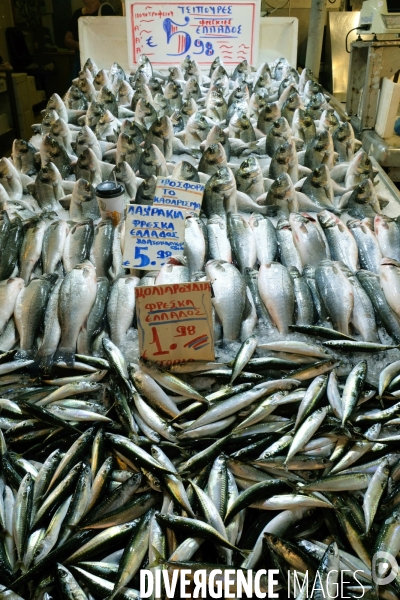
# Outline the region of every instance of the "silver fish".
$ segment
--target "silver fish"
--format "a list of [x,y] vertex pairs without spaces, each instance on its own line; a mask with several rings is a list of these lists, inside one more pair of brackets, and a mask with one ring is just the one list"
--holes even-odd
[[48,298],[52,287],[57,278],[53,273],[33,280],[24,288],[19,293],[15,304],[14,315],[15,321],[20,338],[20,348],[17,354],[17,358],[25,359],[34,356],[37,330],[42,321],[44,314]]
[[57,359],[66,362],[68,366],[74,363],[77,341],[79,333],[84,326],[96,297],[97,283],[96,272],[94,266],[88,260],[77,265],[70,271],[67,274],[63,281],[59,294],[59,315],[61,331],[61,335],[60,344],[57,353]]

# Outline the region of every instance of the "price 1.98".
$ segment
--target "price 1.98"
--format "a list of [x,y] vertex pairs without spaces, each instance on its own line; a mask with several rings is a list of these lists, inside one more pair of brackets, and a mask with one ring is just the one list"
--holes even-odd
[[[177,347],[177,343],[172,343],[169,347],[169,349],[163,349],[159,338],[158,332],[156,327],[152,327],[152,340],[149,345],[155,345],[156,350],[153,354],[153,356],[157,356],[169,354],[171,350],[175,350]],[[184,337],[188,336],[195,335],[196,331],[196,326],[179,326],[176,328],[177,334],[173,337]]]

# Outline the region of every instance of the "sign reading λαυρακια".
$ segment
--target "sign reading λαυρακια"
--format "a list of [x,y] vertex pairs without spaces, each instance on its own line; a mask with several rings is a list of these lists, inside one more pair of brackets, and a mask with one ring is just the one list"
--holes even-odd
[[157,183],[153,204],[174,208],[184,209],[193,213],[199,216],[203,197],[205,185],[201,183],[197,182],[181,180],[169,177],[158,176]]
[[158,270],[167,262],[169,257],[183,255],[185,232],[185,220],[186,212],[181,209],[171,208],[160,206],[130,204],[127,208],[125,231],[123,259],[123,267],[150,270]]
[[205,361],[214,360],[213,322],[212,318],[211,287],[210,282],[190,282],[185,283],[149,286],[140,286],[135,288],[137,321],[140,355],[144,358],[158,363],[163,366],[196,360]]

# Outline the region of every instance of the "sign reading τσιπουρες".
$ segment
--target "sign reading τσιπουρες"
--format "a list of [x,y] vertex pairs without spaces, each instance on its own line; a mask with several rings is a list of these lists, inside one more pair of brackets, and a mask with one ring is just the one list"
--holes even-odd
[[137,321],[140,355],[144,358],[163,366],[196,360],[212,361],[215,357],[214,353],[211,293],[211,284],[207,282],[189,282],[185,283],[150,286],[140,286],[135,288]]
[[175,66],[188,56],[202,67],[210,66],[216,57],[220,57],[226,66],[234,66],[246,59],[251,64],[257,64],[257,58],[260,22],[260,0],[208,2],[195,2],[191,1],[177,2],[163,1],[142,2],[135,0],[125,0],[126,12],[128,47],[128,56],[130,68],[135,68],[142,53],[148,56],[153,65]]
[[153,201],[153,205],[161,205],[170,208],[183,209],[199,215],[203,197],[205,185],[197,182],[180,180],[168,177],[163,177],[159,176],[157,179],[157,184]]
[[133,205],[128,205],[125,227],[123,262],[124,267],[151,270],[159,270],[167,261],[169,257],[183,255],[184,247],[186,210],[150,205]]

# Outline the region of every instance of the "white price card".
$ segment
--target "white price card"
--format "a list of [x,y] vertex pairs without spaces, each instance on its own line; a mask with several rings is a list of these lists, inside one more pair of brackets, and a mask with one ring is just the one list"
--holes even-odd
[[175,179],[170,177],[166,177],[158,176],[153,205],[161,205],[166,207],[170,207],[184,209],[199,215],[203,197],[205,185],[200,183]]
[[146,54],[154,65],[173,66],[180,63],[186,56],[196,60],[201,67],[208,67],[218,55],[226,66],[234,66],[246,59],[251,64],[257,64],[257,57],[260,21],[260,0],[235,0],[218,2],[214,0],[207,2],[186,1],[182,2],[161,1],[143,2],[135,0],[126,0],[125,4],[126,8],[129,64],[132,69],[136,65],[141,54]]
[[167,366],[181,362],[214,360],[213,326],[210,282],[190,282],[186,283],[135,287],[137,324],[139,339],[139,347],[141,356],[162,366]]
[[128,205],[125,229],[125,238],[123,258],[123,267],[150,270],[159,270],[167,261],[171,255],[184,255],[185,219],[186,214],[184,210],[159,206],[139,205]]

